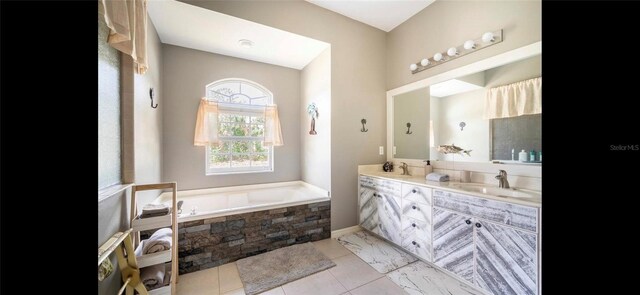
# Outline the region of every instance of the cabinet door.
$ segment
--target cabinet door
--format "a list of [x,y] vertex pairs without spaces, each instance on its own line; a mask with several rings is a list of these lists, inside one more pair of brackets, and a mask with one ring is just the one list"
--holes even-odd
[[474,276],[475,284],[480,287],[489,291],[496,295],[507,294],[537,294],[537,242],[535,234],[488,222],[476,221],[481,226],[476,228],[476,270]]
[[473,241],[473,223],[470,217],[449,211],[434,207],[433,252],[433,260],[435,264],[456,274],[473,284],[473,269],[474,261],[473,252],[474,248]]
[[363,186],[360,186],[359,207],[359,223],[362,227],[375,233],[379,234],[378,229],[378,220],[377,195],[373,189],[367,188]]
[[378,234],[399,246],[402,242],[401,235],[402,228],[401,223],[401,218],[400,197],[377,192],[378,200],[377,206],[379,230]]

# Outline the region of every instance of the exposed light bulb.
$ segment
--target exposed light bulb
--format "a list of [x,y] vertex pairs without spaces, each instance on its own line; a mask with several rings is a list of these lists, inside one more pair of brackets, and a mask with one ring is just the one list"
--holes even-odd
[[443,57],[441,53],[436,53],[435,55],[434,53],[433,59],[436,61],[440,61]]
[[417,69],[417,65],[415,64],[411,64],[409,68],[411,71],[415,71]]
[[447,54],[450,56],[455,56],[457,53],[457,49],[454,47],[452,47],[447,50]]
[[475,44],[473,40],[469,40],[463,43],[465,44],[463,45],[464,49],[468,50],[475,49]]
[[425,58],[426,59],[422,59],[421,61],[421,65],[423,66],[427,66],[429,64],[429,60]]
[[485,43],[494,41],[494,36],[492,32],[487,32],[482,35],[482,41],[485,42]]

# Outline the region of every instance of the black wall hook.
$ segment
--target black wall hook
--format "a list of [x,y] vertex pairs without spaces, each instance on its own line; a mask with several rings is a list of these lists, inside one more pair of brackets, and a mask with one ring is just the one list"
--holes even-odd
[[407,123],[406,125],[408,129],[407,128],[406,134],[412,134],[411,130],[410,132],[411,123]]
[[361,121],[362,125],[362,129],[359,131],[363,132],[367,132],[369,130],[365,128],[365,125],[367,121],[365,121],[367,120],[363,118]]
[[157,109],[158,105],[156,102],[155,107],[153,102],[154,96],[154,89],[152,88],[150,88],[149,93],[151,101],[151,107],[155,109],[156,107]]

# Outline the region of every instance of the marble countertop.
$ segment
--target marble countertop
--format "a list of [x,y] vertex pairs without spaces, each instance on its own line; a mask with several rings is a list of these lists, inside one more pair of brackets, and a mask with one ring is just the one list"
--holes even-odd
[[542,195],[541,191],[537,191],[521,189],[515,189],[520,192],[529,193],[533,195],[533,197],[518,197],[500,196],[473,191],[466,190],[460,187],[466,185],[492,187],[498,188],[497,186],[477,183],[464,183],[452,181],[444,182],[439,182],[427,181],[424,176],[413,176],[401,175],[395,172],[387,172],[378,171],[374,172],[361,172],[358,174],[387,179],[410,184],[416,184],[436,189],[441,189],[453,192],[489,199],[511,203],[525,205],[535,207],[542,207]]

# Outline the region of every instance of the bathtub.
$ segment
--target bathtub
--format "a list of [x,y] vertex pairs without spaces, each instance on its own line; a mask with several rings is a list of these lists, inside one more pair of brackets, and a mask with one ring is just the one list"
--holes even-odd
[[[302,181],[260,184],[182,191],[177,191],[177,201],[184,201],[181,207],[182,211],[178,216],[178,223],[223,216],[299,205],[331,200],[329,192]],[[164,203],[171,206],[171,192],[164,192],[152,203]]]
[[[177,192],[177,201],[183,201],[182,212],[178,217],[178,238],[179,274],[184,274],[218,266],[244,258],[295,244],[305,243],[330,238],[331,232],[331,205],[329,192],[301,181],[182,191]],[[171,204],[171,192],[161,194],[153,203]]]

